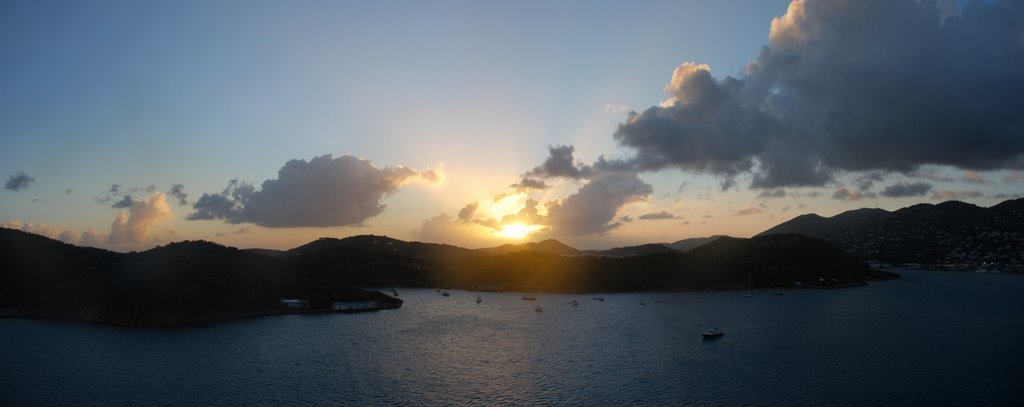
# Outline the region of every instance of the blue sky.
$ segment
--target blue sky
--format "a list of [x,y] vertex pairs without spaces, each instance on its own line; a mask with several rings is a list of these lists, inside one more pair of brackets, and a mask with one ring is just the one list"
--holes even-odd
[[[82,244],[81,232],[93,229],[98,238],[88,243],[121,250],[139,249],[177,239],[207,239],[238,246],[289,247],[317,237],[372,233],[477,246],[515,240],[486,222],[517,213],[535,199],[543,217],[547,203],[567,199],[596,178],[550,178],[550,188],[523,193],[503,203],[492,200],[549,156],[548,146],[571,145],[580,164],[591,164],[600,157],[626,160],[637,153],[612,137],[631,109],[640,112],[662,102],[674,70],[684,62],[706,63],[715,79],[744,76],[744,68],[768,42],[772,19],[786,13],[789,1],[574,2],[316,2],[228,1],[206,2],[4,2],[0,7],[0,115],[0,170],[13,181],[21,171],[35,181],[0,192],[0,222],[54,236]],[[886,175],[872,193],[889,184],[929,183],[928,193],[909,197],[852,201],[829,198],[872,169],[834,172],[831,183],[812,186],[784,184],[786,197],[770,200],[741,174],[736,186],[722,190],[723,174],[696,169],[688,163],[639,171],[642,187],[613,207],[595,211],[615,215],[589,218],[600,225],[595,233],[563,233],[556,228],[538,229],[535,237],[554,237],[582,247],[603,247],[725,233],[746,237],[804,211],[830,215],[865,205],[896,209],[919,201],[939,202],[939,191],[978,191],[959,197],[986,206],[1022,192],[1013,164],[973,169],[931,156],[910,164],[912,171],[879,164]],[[369,199],[387,207],[356,223],[267,227],[258,215],[189,220],[201,195],[221,193],[232,179],[253,184],[259,192],[262,181],[274,179],[290,159],[309,160],[322,155],[361,157],[381,168],[400,166],[445,174],[445,182],[421,182],[404,177]],[[155,212],[146,212],[152,194],[167,194],[173,184],[181,184],[188,195],[183,205],[170,198]],[[122,211],[126,220],[136,216],[134,237],[110,240]],[[458,223],[457,213],[473,202],[492,213]],[[425,232],[441,214],[452,220],[436,233]],[[642,222],[633,219],[664,211],[672,218]],[[110,208],[127,194],[139,204]],[[971,173],[984,181],[962,183]],[[343,201],[356,192],[328,196]],[[160,214],[146,223],[145,213]],[[315,193],[306,200],[327,199]]]

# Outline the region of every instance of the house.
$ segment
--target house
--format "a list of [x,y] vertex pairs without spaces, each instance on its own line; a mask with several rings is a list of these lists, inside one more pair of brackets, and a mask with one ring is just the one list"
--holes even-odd
[[385,308],[379,301],[359,301],[357,302],[334,302],[331,308],[333,311],[348,312],[377,310]]
[[309,308],[309,303],[307,300],[280,298],[280,303],[284,306],[288,308]]

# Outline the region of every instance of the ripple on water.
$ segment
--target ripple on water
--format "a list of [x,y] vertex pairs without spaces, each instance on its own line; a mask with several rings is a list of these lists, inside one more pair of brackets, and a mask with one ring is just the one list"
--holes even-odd
[[[770,404],[799,405],[1011,404],[1024,398],[1020,388],[1024,375],[1017,365],[1024,355],[1018,344],[1024,342],[1024,277],[917,273],[924,282],[893,281],[856,289],[828,291],[808,290],[744,300],[731,292],[666,294],[644,293],[647,306],[639,306],[639,294],[607,294],[605,302],[583,300],[578,307],[567,305],[572,295],[540,295],[536,302],[521,301],[517,294],[484,293],[484,303],[476,305],[474,293],[454,291],[448,299],[429,290],[401,290],[406,304],[401,310],[349,315],[298,315],[255,319],[207,327],[162,331],[58,324],[24,320],[0,320],[0,405],[408,405],[717,405]],[[727,336],[715,341],[702,341],[698,333],[711,325],[723,328]],[[544,313],[533,312],[533,305],[544,306]]]

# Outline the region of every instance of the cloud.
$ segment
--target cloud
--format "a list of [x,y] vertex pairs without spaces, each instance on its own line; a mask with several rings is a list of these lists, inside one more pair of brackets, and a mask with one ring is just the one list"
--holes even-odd
[[852,191],[844,187],[842,187],[837,189],[833,192],[832,199],[844,201],[859,201],[864,198],[870,199],[878,196],[873,192]]
[[523,208],[514,214],[502,217],[500,224],[505,225],[515,224],[534,225],[541,225],[546,223],[545,217],[540,215],[538,209],[539,202],[532,199],[527,199]]
[[89,229],[81,234],[78,244],[84,246],[90,246],[94,247],[102,245],[107,243],[109,237],[99,234],[95,229]]
[[990,196],[991,199],[1007,200],[1008,199],[1017,199],[1022,197],[1023,195],[1019,193],[1012,194],[1004,193],[998,193]]
[[103,245],[108,241],[107,236],[99,234],[93,229],[80,233],[73,229],[63,229],[57,226],[44,223],[22,222],[18,220],[9,220],[0,226],[7,228],[14,229],[43,236],[52,239],[59,240],[65,243],[96,247]]
[[579,179],[588,177],[591,173],[591,169],[585,165],[576,163],[573,156],[574,152],[574,146],[570,145],[553,145],[548,147],[549,155],[542,165],[538,166],[524,174],[524,178],[529,177],[550,178],[561,177],[573,179]]
[[36,180],[24,172],[19,170],[17,173],[10,175],[8,180],[5,184],[5,189],[13,191],[18,191],[24,189],[28,189]]
[[334,159],[330,154],[309,160],[290,160],[279,170],[277,178],[264,181],[259,190],[249,184],[232,181],[222,193],[204,193],[193,205],[195,211],[187,216],[189,220],[220,219],[230,223],[251,223],[267,227],[320,227],[361,225],[366,220],[380,214],[386,207],[379,201],[394,193],[403,185],[417,179],[432,183],[442,177],[435,170],[425,178],[417,171],[402,166],[378,168],[368,160],[344,154]]
[[479,236],[475,233],[463,223],[456,222],[450,215],[443,213],[423,221],[419,229],[412,233],[419,240],[427,242],[446,243],[460,245],[465,247],[469,247],[480,244]]
[[111,208],[115,208],[115,209],[119,208],[123,209],[124,208],[129,208],[133,205],[134,201],[131,195],[124,195],[122,200],[118,201],[111,205]]
[[741,216],[757,214],[764,212],[761,208],[753,206],[748,206],[750,207],[743,208],[735,211],[734,216]]
[[479,203],[474,202],[468,204],[458,212],[458,221],[463,222],[471,222],[475,217],[476,212],[479,207]]
[[1024,115],[1017,114],[1018,96],[1024,93],[1024,49],[1019,42],[1024,20],[1024,4],[1018,2],[970,3],[960,15],[926,0],[866,0],[858,1],[794,0],[785,15],[772,21],[768,43],[746,69],[744,77],[715,79],[706,64],[684,63],[676,69],[666,90],[668,97],[662,104],[632,114],[614,132],[614,140],[636,154],[625,162],[637,171],[649,171],[672,168],[721,176],[727,181],[742,173],[750,173],[751,187],[824,186],[839,172],[909,172],[924,165],[941,165],[974,170],[1015,169],[1024,167]]
[[875,182],[880,182],[884,180],[885,176],[880,172],[869,172],[861,175],[855,178],[854,182],[859,191],[865,191],[869,190],[873,187]]
[[638,219],[643,220],[649,220],[670,219],[674,219],[675,215],[669,212],[665,211],[661,211],[657,212],[644,214],[639,216]]
[[443,163],[436,169],[428,168],[418,173],[418,178],[430,186],[443,186],[447,181],[447,174],[445,170],[445,166]]
[[773,189],[769,190],[762,190],[758,195],[759,198],[782,198],[786,196],[785,190],[781,189]]
[[621,104],[606,104],[604,107],[605,111],[612,113],[626,113],[630,111],[629,107],[625,105]]
[[57,226],[44,223],[22,222],[18,220],[10,220],[1,225],[6,228],[20,230],[24,232],[31,233],[47,237],[51,239],[59,239],[62,232]]
[[109,244],[135,244],[145,242],[153,225],[171,218],[171,210],[166,201],[166,195],[160,192],[155,192],[146,200],[133,200],[127,208],[128,212],[119,212],[111,226],[111,231],[108,237]]
[[968,183],[977,184],[990,184],[991,182],[979,175],[976,171],[971,171],[966,171],[961,179],[961,181]]
[[1024,172],[1013,170],[1015,171],[1010,171],[1008,175],[1003,178],[1003,183],[1009,184],[1018,183],[1024,181]]
[[575,193],[564,199],[547,203],[547,221],[553,233],[577,236],[605,233],[620,226],[621,222],[613,222],[619,209],[629,203],[644,199],[654,192],[652,187],[638,177],[636,173],[628,172],[614,172],[610,171],[597,173],[592,176],[590,182],[583,186]]
[[913,197],[926,195],[934,187],[927,183],[919,182],[917,183],[895,183],[884,188],[880,193],[880,195],[891,198]]
[[167,193],[168,196],[175,199],[177,203],[181,206],[185,206],[189,204],[188,199],[188,195],[184,192],[184,188],[183,184],[172,184],[170,189]]
[[550,187],[542,180],[531,178],[523,177],[520,182],[511,185],[510,188],[512,188],[518,192],[523,192],[531,190],[544,190]]
[[958,200],[983,197],[984,195],[981,191],[977,190],[954,191],[950,190],[944,190],[940,191],[936,191],[931,195],[932,199],[951,200]]

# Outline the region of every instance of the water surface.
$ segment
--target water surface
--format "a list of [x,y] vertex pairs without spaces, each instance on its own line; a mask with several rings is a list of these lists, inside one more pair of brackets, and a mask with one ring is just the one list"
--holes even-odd
[[[592,295],[539,294],[536,302],[520,300],[518,293],[482,293],[483,304],[475,304],[475,293],[458,291],[445,298],[430,290],[399,289],[405,305],[399,310],[360,314],[295,315],[252,319],[212,326],[167,330],[75,325],[18,319],[0,320],[0,405],[210,405],[383,404],[656,405],[908,405],[1012,405],[1024,400],[1024,276],[906,271],[903,279],[842,290],[788,290],[780,297],[763,290],[754,298],[743,298],[734,292],[604,294],[605,302],[591,300]],[[719,326],[727,335],[715,341],[702,341],[700,331]],[[534,312],[535,303],[544,306],[544,313]]]

